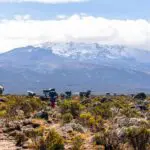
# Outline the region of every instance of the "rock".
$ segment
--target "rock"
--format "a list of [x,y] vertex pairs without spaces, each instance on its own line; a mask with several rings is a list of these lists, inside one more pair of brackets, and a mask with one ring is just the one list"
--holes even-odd
[[29,135],[33,133],[34,129],[32,128],[26,128],[22,129],[22,130],[25,135]]
[[10,132],[14,130],[14,128],[3,128],[3,132],[6,133]]
[[116,129],[116,133],[119,139],[123,140],[125,136],[125,132],[126,128],[124,127],[122,128],[120,128]]
[[21,146],[25,143],[23,142],[26,142],[28,139],[24,133],[22,132],[17,132],[17,135],[15,136],[16,142],[16,146]]
[[49,125],[50,124],[54,123],[53,122],[53,121],[50,117],[48,120]]
[[149,125],[148,121],[142,118],[130,118],[129,123],[130,126],[139,126],[144,125],[148,126]]
[[33,122],[32,125],[33,128],[37,128],[40,127],[40,124],[35,122]]
[[48,120],[48,113],[44,111],[39,111],[41,112],[36,113],[34,117],[35,118],[39,118],[43,119]]
[[21,148],[28,149],[28,147],[29,147],[27,143],[25,143],[21,146],[23,147]]
[[13,137],[17,135],[19,131],[15,130],[11,132],[10,131],[9,136],[13,136]]
[[24,126],[32,124],[32,119],[25,119],[23,122],[23,124]]
[[75,131],[82,132],[80,133],[85,133],[86,131],[86,130],[82,125],[74,123],[68,123],[67,125],[66,123],[62,129],[63,131],[69,133]]
[[116,124],[120,127],[129,126],[129,118],[125,117],[117,117],[114,119]]
[[73,132],[73,129],[71,125],[70,124],[66,124],[63,128],[62,126],[62,130],[67,133],[69,133]]
[[81,124],[71,123],[71,125],[73,129],[73,130],[83,133],[87,132],[86,131],[86,130]]
[[93,102],[93,107],[100,106],[101,106],[101,102],[95,102],[94,104]]

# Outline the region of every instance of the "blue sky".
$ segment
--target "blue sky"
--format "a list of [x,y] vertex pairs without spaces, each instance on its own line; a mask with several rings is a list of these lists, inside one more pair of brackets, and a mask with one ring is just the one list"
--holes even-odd
[[0,48],[0,52],[8,51],[14,48],[22,46],[38,44],[44,42],[64,42],[68,41],[83,42],[98,42],[104,44],[116,44],[130,46],[137,48],[142,48],[150,50],[150,0],[0,0],[0,42],[1,40]]
[[3,3],[0,3],[0,16],[6,18],[11,18],[15,15],[18,14],[22,15],[29,14],[35,19],[46,19],[53,18],[58,15],[60,14],[71,15],[77,13],[85,13],[89,15],[105,17],[115,19],[136,19],[141,18],[146,19],[150,19],[149,15],[150,13],[150,1],[148,0],[90,0],[86,2],[70,3],[59,3],[55,4],[47,3],[28,2],[16,3],[17,2],[11,3],[7,2]]

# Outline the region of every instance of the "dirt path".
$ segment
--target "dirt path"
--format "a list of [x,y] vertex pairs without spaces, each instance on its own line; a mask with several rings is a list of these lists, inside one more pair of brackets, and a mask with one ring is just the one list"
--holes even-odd
[[8,139],[8,137],[2,132],[2,128],[0,126],[0,150],[16,150],[17,148],[15,145],[15,141],[10,139]]
[[84,150],[94,150],[92,139],[93,139],[93,136],[90,132],[86,134],[86,138],[87,137],[84,142],[83,147]]
[[17,150],[18,149],[15,145],[15,141],[7,137],[7,135],[3,133],[2,128],[2,120],[0,120],[0,150]]

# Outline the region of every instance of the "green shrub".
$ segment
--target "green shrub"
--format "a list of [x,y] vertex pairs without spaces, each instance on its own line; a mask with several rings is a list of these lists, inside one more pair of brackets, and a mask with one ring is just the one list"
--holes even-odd
[[51,129],[46,137],[44,144],[45,143],[46,150],[64,150],[64,140],[63,139],[55,130]]
[[113,105],[112,104],[111,102],[107,103],[103,103],[99,106],[93,107],[92,113],[93,111],[94,115],[99,115],[103,117],[101,118],[108,119],[112,117],[112,113],[111,109]]
[[79,116],[80,112],[81,111],[83,107],[80,103],[79,101],[75,100],[67,100],[63,101],[60,105],[61,111],[63,113],[71,113],[73,117],[75,117]]
[[21,110],[24,112],[25,117],[31,116],[29,115],[35,111],[38,111],[44,108],[42,107],[45,107],[45,104],[40,101],[39,99],[35,98],[29,98],[22,96],[10,96],[8,97],[9,101],[6,102],[7,107],[6,108],[7,119],[18,119],[19,114],[18,113],[18,112],[16,111]]
[[133,146],[134,150],[146,150],[147,148],[148,143],[149,145],[150,135],[150,130],[149,130],[145,128],[133,127],[128,127],[130,128],[126,129],[126,137],[129,143]]
[[85,113],[87,112],[85,112],[80,114],[80,120],[84,123],[82,124],[87,124],[87,123],[92,116],[90,112]]
[[105,136],[103,133],[97,133],[96,135],[95,133],[94,139],[93,139],[95,144],[98,145],[105,145],[106,143],[105,139],[106,141]]
[[0,118],[4,118],[6,115],[6,110],[1,110],[0,113]]
[[78,137],[75,137],[73,141],[73,145],[72,150],[81,150],[83,144],[83,140],[81,136],[76,136]]
[[89,112],[85,113],[80,114],[80,120],[83,124],[88,126],[92,128],[92,130],[96,130],[97,131],[102,129],[103,125],[103,120],[101,116],[100,115],[98,116],[94,116]]
[[64,123],[68,123],[72,121],[73,117],[71,113],[65,113],[62,117]]
[[140,115],[140,114],[137,110],[130,107],[131,106],[128,106],[124,107],[122,110],[121,108],[121,113],[127,117],[132,118],[141,116]]

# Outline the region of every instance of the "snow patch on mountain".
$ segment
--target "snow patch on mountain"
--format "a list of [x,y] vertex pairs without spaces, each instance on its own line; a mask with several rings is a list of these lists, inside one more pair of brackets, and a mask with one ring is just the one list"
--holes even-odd
[[36,45],[36,46],[47,49],[51,50],[52,52],[56,54],[61,55],[68,57],[80,57],[93,58],[99,56],[101,56],[114,59],[112,58],[125,57],[130,57],[132,53],[133,49],[122,46],[116,45],[103,45],[96,43],[76,43],[72,42],[64,43],[55,43],[47,42],[42,44]]
[[104,45],[97,43],[84,43],[66,42],[68,43],[63,42],[57,43],[50,42],[46,42],[41,44],[39,44],[35,46],[49,50],[50,50],[54,53],[61,56],[68,57],[75,59],[77,58],[81,60],[96,59],[132,59],[143,62],[145,61],[149,61],[150,56],[150,52],[145,50],[137,49],[124,46],[120,45]]

